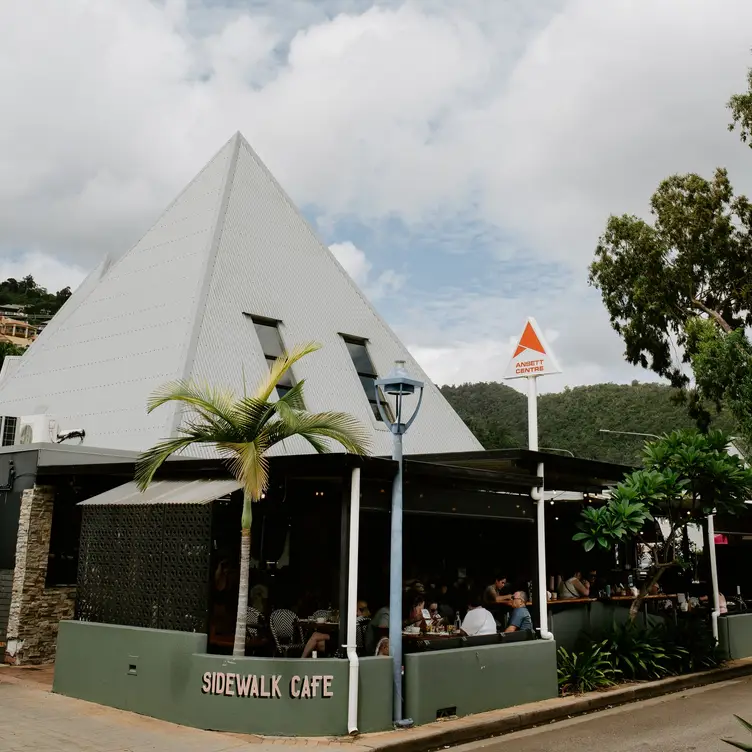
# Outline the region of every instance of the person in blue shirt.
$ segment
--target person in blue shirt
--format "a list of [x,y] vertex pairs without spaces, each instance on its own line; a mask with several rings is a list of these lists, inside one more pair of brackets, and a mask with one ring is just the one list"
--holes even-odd
[[512,597],[512,611],[510,615],[509,622],[505,632],[511,632],[527,630],[533,632],[533,627],[532,618],[526,606],[528,597],[526,592],[522,591],[516,591]]

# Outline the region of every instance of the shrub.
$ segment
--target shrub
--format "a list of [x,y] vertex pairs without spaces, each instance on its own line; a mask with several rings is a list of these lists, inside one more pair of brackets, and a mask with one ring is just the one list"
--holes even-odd
[[611,664],[611,656],[607,648],[607,641],[592,645],[588,650],[580,652],[569,652],[563,647],[558,650],[557,671],[559,688],[562,693],[575,692],[584,692],[606,687],[613,685],[618,671]]
[[661,627],[646,628],[631,622],[615,626],[605,636],[605,642],[614,664],[620,675],[628,679],[639,680],[643,679],[652,680],[679,673],[679,668],[686,659],[687,651],[669,636],[665,628]]
[[[748,752],[752,752],[752,743],[737,742],[733,740],[723,738],[722,741],[741,750],[745,750]],[[740,717],[739,716],[735,716],[740,723],[749,731],[752,732],[752,725]]]

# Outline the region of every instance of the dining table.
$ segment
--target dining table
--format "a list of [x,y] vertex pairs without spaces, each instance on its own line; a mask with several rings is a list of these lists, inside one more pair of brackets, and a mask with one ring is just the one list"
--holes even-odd
[[318,631],[318,632],[326,634],[332,634],[338,631],[340,626],[338,622],[315,619],[299,619],[298,622],[302,628],[310,632]]

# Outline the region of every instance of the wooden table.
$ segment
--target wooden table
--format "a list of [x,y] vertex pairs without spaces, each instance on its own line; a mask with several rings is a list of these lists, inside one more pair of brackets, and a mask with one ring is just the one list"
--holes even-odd
[[311,632],[317,631],[326,634],[332,634],[338,631],[340,626],[338,622],[320,621],[312,619],[299,619],[298,622],[301,626],[303,628]]

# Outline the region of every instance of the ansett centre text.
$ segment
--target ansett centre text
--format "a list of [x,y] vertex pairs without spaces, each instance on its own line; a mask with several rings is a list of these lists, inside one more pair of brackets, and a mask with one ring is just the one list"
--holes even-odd
[[515,374],[518,375],[539,373],[544,371],[544,360],[541,359],[518,362],[515,365]]
[[[214,695],[261,698],[269,698],[282,698],[281,675],[265,675],[239,674],[219,672],[204,672],[202,679],[202,693]],[[295,675],[284,688],[289,697],[296,699],[304,699],[320,697],[325,698],[333,697],[332,685],[333,681],[333,675],[310,675],[301,676]]]

